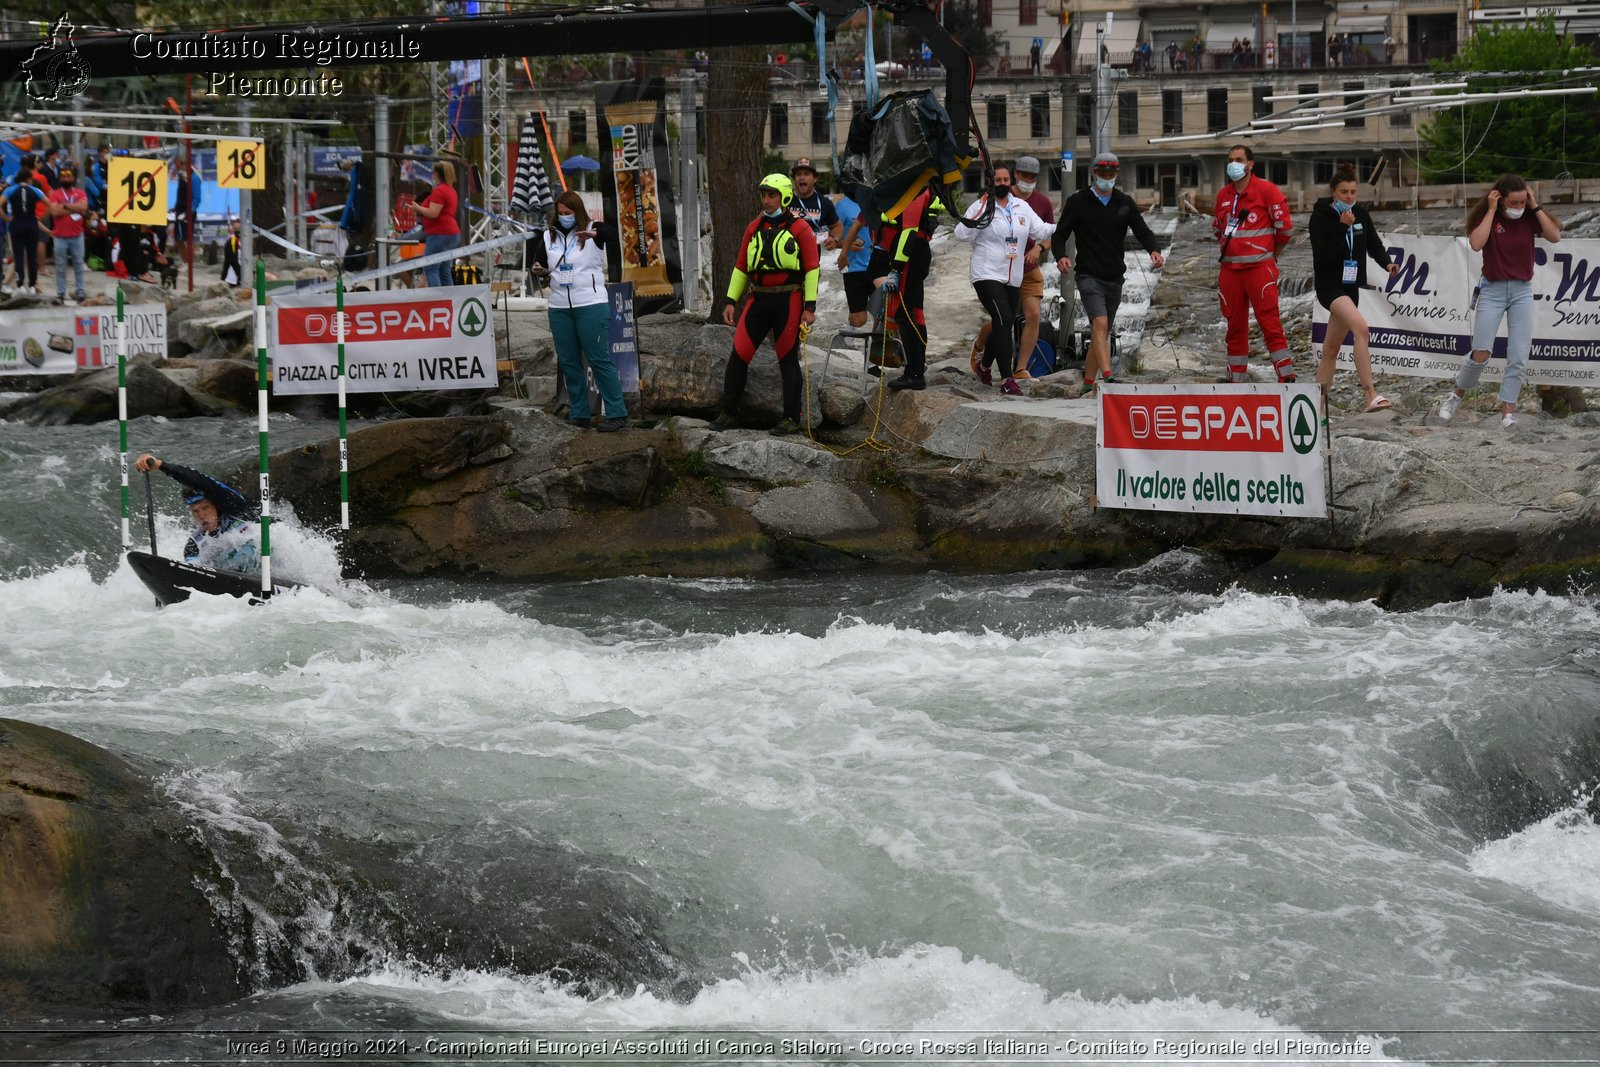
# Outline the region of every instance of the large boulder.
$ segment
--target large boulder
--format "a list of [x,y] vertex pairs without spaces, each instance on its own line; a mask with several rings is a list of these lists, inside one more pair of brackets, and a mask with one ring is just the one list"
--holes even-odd
[[222,319],[240,313],[241,305],[229,295],[207,295],[197,290],[196,294],[187,294],[170,307],[168,313],[167,334],[169,355],[182,355],[204,348],[210,334],[185,329],[191,322]]
[[254,311],[250,307],[240,308],[238,304],[228,301],[232,309],[218,315],[194,316],[185,319],[174,327],[169,316],[169,345],[182,348],[190,352],[203,352],[209,350],[237,348],[246,341],[252,340]]
[[[0,410],[0,418],[40,426],[94,423],[116,418],[118,411],[118,372],[114,367],[75,378],[66,384],[25,397]],[[175,417],[187,416],[195,412],[188,391],[164,372],[153,367],[150,360],[141,358],[130,364],[127,371],[128,415],[132,418],[148,415]]]
[[196,371],[195,389],[240,407],[254,407],[258,401],[257,365],[254,361],[234,360],[208,360],[200,364]]
[[165,1011],[222,1003],[247,992],[198,882],[212,880],[211,860],[201,853],[184,823],[135,768],[116,756],[67,734],[16,720],[0,719],[0,1015],[14,1019],[57,1014],[63,1009]]

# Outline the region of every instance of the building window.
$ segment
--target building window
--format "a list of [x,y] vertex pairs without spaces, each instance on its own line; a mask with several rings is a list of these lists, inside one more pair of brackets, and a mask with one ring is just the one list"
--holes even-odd
[[1007,131],[1006,108],[1007,102],[1005,97],[990,97],[986,99],[987,121],[986,136],[991,140],[1001,140],[1007,138]]
[[588,144],[587,131],[587,119],[586,112],[578,110],[569,112],[568,118],[569,146],[578,145],[584,145]]
[[810,108],[811,118],[811,143],[817,145],[827,144],[831,142],[831,134],[828,116],[829,107],[827,101],[813,101]]
[[[1407,111],[1400,111],[1390,114],[1390,122],[1392,127],[1410,127],[1412,123],[1411,113]],[[1410,82],[1406,80],[1397,80],[1390,83],[1391,88],[1400,89],[1410,87]]]
[[1162,134],[1179,134],[1183,133],[1182,108],[1182,90],[1163,90],[1162,95]]
[[774,103],[770,105],[769,134],[769,143],[774,146],[786,146],[789,142],[788,115],[788,105],[781,103]]
[[1268,180],[1281,187],[1287,185],[1289,172],[1287,160],[1275,160],[1267,162]]
[[1313,180],[1319,186],[1326,186],[1331,180],[1336,166],[1335,161],[1326,159],[1314,160],[1314,169]]
[[1208,132],[1218,132],[1228,128],[1228,89],[1224,88],[1208,88],[1207,93],[1207,112]]
[[1093,118],[1093,99],[1091,95],[1086,93],[1080,93],[1077,98],[1076,132],[1078,136],[1090,136],[1092,132]]
[[1139,106],[1138,95],[1136,91],[1127,91],[1118,93],[1118,131],[1120,135],[1138,135],[1138,110]]
[[963,175],[963,188],[964,192],[976,194],[984,188],[982,182],[983,176],[982,169],[979,164],[974,163],[967,168]]
[[1019,10],[1018,21],[1019,25],[1036,25],[1038,20],[1037,16],[1038,8],[1037,0],[1019,0]]
[[1062,172],[1060,167],[1052,164],[1046,164],[1046,169],[1048,172],[1048,189],[1053,192],[1058,191],[1062,188]]
[[[1362,82],[1345,82],[1342,86],[1346,93],[1343,101],[1347,107],[1362,108],[1367,98],[1359,92],[1364,88]],[[1357,128],[1366,126],[1366,118],[1348,118],[1344,120],[1346,127]]]
[[1048,94],[1032,94],[1030,98],[1030,136],[1036,139],[1050,136],[1050,99]]
[[992,0],[977,0],[977,15],[978,21],[981,26],[988,27],[992,26],[993,13],[992,12]]
[[1198,163],[1190,161],[1191,162],[1179,162],[1179,183],[1181,187],[1198,187],[1200,184]]
[[1273,94],[1271,86],[1263,85],[1257,85],[1252,88],[1252,118],[1261,118],[1270,115],[1273,110],[1273,105],[1265,98]]
[[1156,187],[1156,168],[1154,164],[1142,163],[1136,165],[1135,172],[1136,176],[1135,183],[1137,188],[1152,189]]
[[[1319,92],[1320,86],[1314,83],[1303,83],[1298,86],[1296,92],[1302,96]],[[1293,103],[1301,105],[1309,105],[1308,100],[1298,100]]]

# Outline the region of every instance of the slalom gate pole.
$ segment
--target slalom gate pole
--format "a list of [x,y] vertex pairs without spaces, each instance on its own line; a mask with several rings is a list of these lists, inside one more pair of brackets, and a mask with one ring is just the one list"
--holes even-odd
[[254,324],[257,352],[258,396],[259,480],[260,514],[260,570],[262,599],[269,599],[272,593],[270,531],[271,527],[268,412],[269,386],[265,268],[264,261],[258,258],[256,262]]
[[350,530],[349,512],[346,363],[345,336],[346,328],[344,306],[345,293],[343,275],[339,276],[336,287],[336,308],[335,325],[337,344],[337,365],[341,523],[341,530]]
[[124,553],[131,549],[128,437],[127,363],[123,334],[125,310],[124,288],[119,284],[117,292],[117,306],[116,323],[113,329],[113,345],[117,354],[118,378],[118,402],[121,515],[121,542]]

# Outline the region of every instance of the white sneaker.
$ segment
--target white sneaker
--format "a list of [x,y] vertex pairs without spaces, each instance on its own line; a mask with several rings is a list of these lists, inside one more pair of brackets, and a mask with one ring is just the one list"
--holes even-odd
[[1500,422],[1502,429],[1508,429],[1518,424],[1518,419],[1514,413],[1505,413]]
[[1463,396],[1451,391],[1441,403],[1438,412],[1439,417],[1445,421],[1451,421],[1458,410],[1463,400]]

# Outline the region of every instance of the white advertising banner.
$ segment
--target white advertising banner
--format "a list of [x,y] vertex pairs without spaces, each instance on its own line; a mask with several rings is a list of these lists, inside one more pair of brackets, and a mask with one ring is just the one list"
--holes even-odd
[[[346,293],[345,359],[347,392],[395,392],[448,389],[489,389],[497,386],[496,355],[488,285],[432,287],[413,291]],[[325,293],[290,293],[275,298],[271,322],[273,391],[280,395],[330,394],[338,392],[335,294]]]
[[1223,384],[1151,385],[1114,384],[1101,386],[1097,435],[1097,506],[1143,510],[1273,516],[1328,517],[1327,445],[1318,388],[1315,384],[1277,385]]
[[[1472,251],[1466,238],[1386,234],[1385,245],[1401,271],[1389,278],[1369,262],[1368,277],[1382,279],[1382,287],[1360,292],[1360,308],[1369,325],[1373,369],[1379,373],[1445,378],[1454,376],[1470,355],[1473,321],[1472,296],[1481,272],[1481,254]],[[1600,387],[1600,239],[1573,239],[1551,245],[1536,239],[1533,285],[1535,321],[1526,383]],[[1498,381],[1503,375],[1506,356],[1506,326],[1502,320],[1483,378]],[[1314,301],[1312,337],[1313,350],[1319,352],[1327,331],[1328,312]],[[1341,368],[1353,366],[1348,342],[1338,356]]]
[[[115,306],[53,307],[0,312],[0,375],[54,375],[96,370],[117,365],[109,344],[116,318]],[[166,358],[166,308],[161,305],[124,305],[130,356],[146,353]]]

